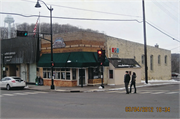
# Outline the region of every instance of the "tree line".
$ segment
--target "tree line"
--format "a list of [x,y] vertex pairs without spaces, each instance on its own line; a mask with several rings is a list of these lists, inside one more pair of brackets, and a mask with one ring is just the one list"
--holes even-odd
[[[82,31],[86,31],[98,33],[100,32],[96,30],[87,29],[83,29],[76,26],[73,26],[69,24],[63,24],[53,23],[52,26],[52,30],[53,34],[63,33],[67,32]],[[23,24],[17,24],[12,27],[11,28],[11,38],[17,37],[16,36],[16,30],[25,31],[29,31],[27,32],[32,33],[34,29],[35,25],[36,24],[21,23]],[[37,26],[37,31],[39,31],[38,28],[41,28],[40,29],[41,34],[42,33],[50,33],[50,24],[48,23],[42,23],[41,22],[40,27],[39,27],[39,23]],[[0,39],[7,39],[8,37],[8,28],[6,27],[0,27]]]

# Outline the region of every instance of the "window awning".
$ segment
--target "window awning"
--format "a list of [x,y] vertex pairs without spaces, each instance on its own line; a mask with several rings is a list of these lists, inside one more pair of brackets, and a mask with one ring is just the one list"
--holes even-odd
[[[54,67],[96,67],[98,65],[97,60],[97,53],[95,52],[72,52],[70,53],[54,53],[53,55]],[[51,67],[51,54],[43,54],[40,59],[38,63],[38,67]],[[106,59],[104,65],[105,66],[109,66],[109,62],[107,58]]]
[[116,58],[109,58],[109,62],[116,68],[141,68],[141,67],[137,62],[135,59],[130,59]]
[[[67,61],[70,54],[68,53],[54,53],[53,56],[53,60],[56,67],[65,67],[66,65],[66,61]],[[38,62],[38,67],[51,67],[51,54],[43,54],[40,58],[40,60]]]

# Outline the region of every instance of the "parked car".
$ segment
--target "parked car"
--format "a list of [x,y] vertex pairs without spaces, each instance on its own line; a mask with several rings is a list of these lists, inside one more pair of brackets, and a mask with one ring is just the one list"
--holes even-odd
[[3,88],[7,88],[5,89],[10,90],[12,88],[19,88],[24,89],[25,85],[26,87],[26,83],[23,79],[22,81],[22,78],[18,77],[5,77],[1,79],[0,82],[0,87]]
[[178,73],[176,73],[172,72],[172,77],[177,78],[178,77]]

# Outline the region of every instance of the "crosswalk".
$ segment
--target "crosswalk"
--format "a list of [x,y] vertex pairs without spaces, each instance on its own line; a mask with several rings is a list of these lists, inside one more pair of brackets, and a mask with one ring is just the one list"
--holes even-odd
[[17,93],[5,94],[1,94],[0,97],[5,97],[10,96],[8,97],[13,96],[18,96],[31,95],[40,94],[47,93],[49,92],[36,91],[32,92],[27,92]]
[[[141,91],[143,90],[139,91],[138,90],[137,94],[151,94],[156,95],[161,94],[165,94],[169,95],[174,94],[180,94],[180,92],[179,91],[175,91],[161,90],[149,90],[145,91],[147,90]],[[105,93],[117,93],[124,94],[127,92],[124,90],[117,90],[115,91],[108,91]]]

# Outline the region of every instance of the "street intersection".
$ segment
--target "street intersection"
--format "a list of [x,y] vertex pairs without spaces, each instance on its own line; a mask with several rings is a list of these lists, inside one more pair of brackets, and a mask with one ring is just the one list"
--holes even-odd
[[25,90],[19,90],[17,89],[8,91],[6,90],[1,90],[1,118],[179,118],[179,92],[180,92],[178,84],[171,84],[167,85],[142,87],[137,88],[137,93],[125,94],[125,90],[118,90],[94,92],[74,93],[50,92],[45,91]]

